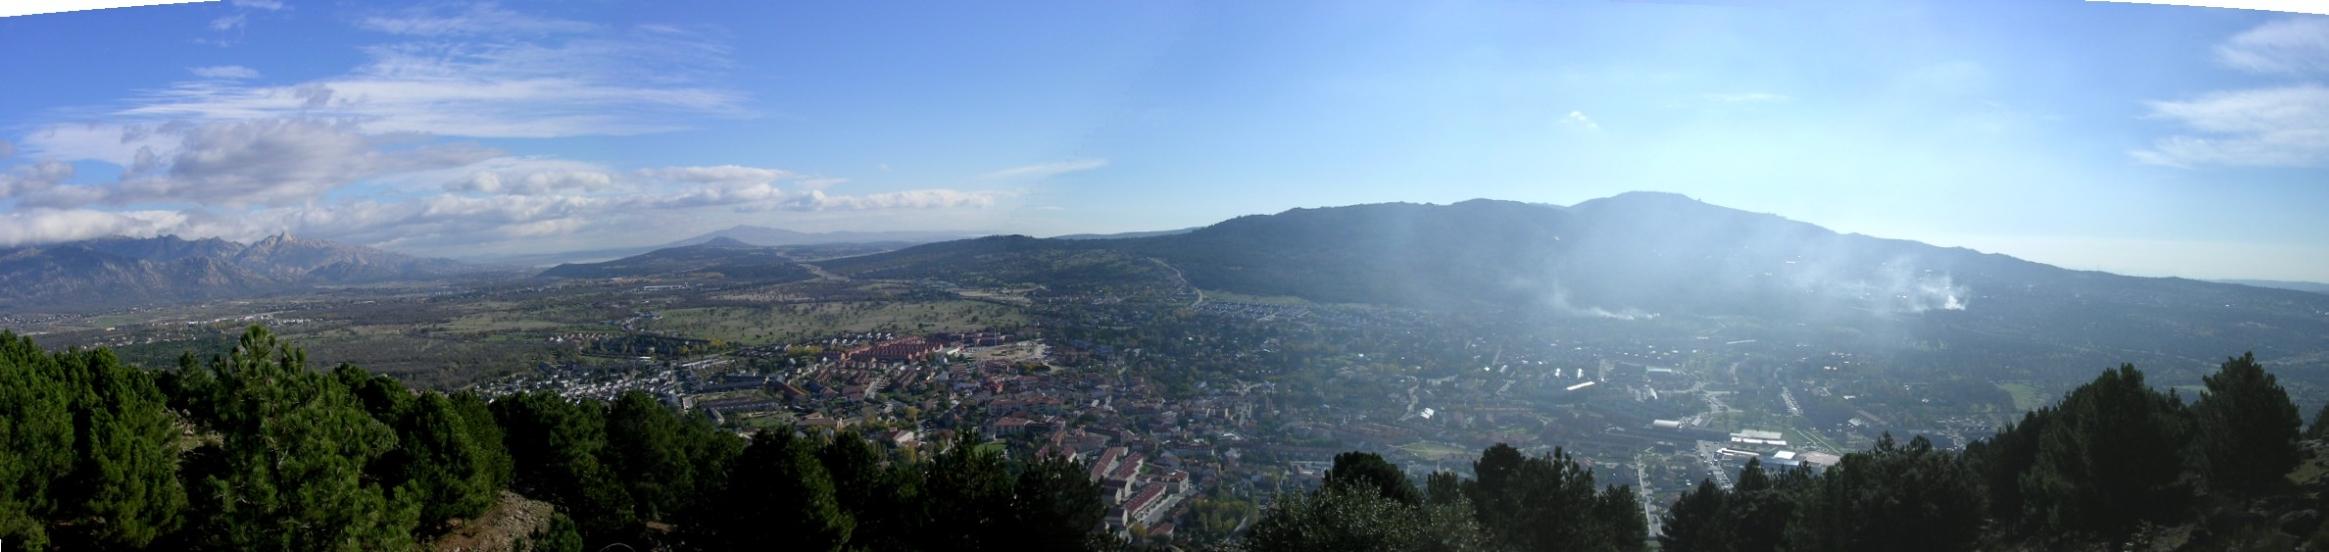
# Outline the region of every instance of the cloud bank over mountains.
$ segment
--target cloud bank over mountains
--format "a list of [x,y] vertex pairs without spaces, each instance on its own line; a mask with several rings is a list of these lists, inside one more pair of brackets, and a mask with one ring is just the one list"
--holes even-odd
[[[376,11],[356,18],[351,25],[384,41],[359,48],[363,62],[338,75],[292,82],[260,82],[263,70],[239,64],[188,67],[189,79],[130,94],[110,104],[70,109],[2,144],[25,162],[0,172],[0,246],[84,239],[112,235],[147,236],[165,234],[245,240],[278,232],[442,254],[463,254],[479,247],[524,248],[529,239],[618,239],[625,228],[727,213],[969,209],[992,207],[1018,194],[1014,189],[921,188],[854,191],[840,178],[743,165],[616,167],[589,160],[512,153],[505,144],[544,139],[665,133],[760,116],[748,95],[721,84],[736,67],[717,33],[664,25],[617,26],[532,15],[489,3]],[[1005,174],[1017,182],[1106,165],[1106,160],[1080,159],[961,177],[966,184]],[[295,9],[280,2],[237,2],[234,28],[265,23],[250,16]]]

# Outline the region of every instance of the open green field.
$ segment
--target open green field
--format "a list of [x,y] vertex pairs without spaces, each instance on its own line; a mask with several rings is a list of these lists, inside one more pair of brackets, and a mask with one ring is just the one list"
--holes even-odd
[[1400,450],[1414,456],[1435,462],[1457,460],[1469,458],[1475,453],[1466,448],[1446,443],[1423,441],[1419,441],[1395,447]]
[[2012,398],[2016,410],[2024,412],[2031,411],[2046,405],[2051,399],[2027,383],[2014,382],[1996,384],[1999,388],[2007,392]]
[[1028,319],[1019,309],[981,301],[949,300],[912,302],[839,302],[675,309],[661,312],[663,317],[648,326],[660,333],[746,345],[789,343],[839,334],[878,331],[908,333],[964,331],[1025,323]]

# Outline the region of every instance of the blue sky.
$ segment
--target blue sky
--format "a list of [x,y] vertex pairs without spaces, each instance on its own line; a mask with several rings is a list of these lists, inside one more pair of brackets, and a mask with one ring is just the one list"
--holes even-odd
[[1391,201],[1447,203],[1477,197],[1567,204],[1629,190],[1662,190],[1856,232],[2001,252],[2061,265],[2145,275],[2329,280],[2329,18],[2231,10],[2053,1],[1896,3],[1846,6],[1749,1],[1040,3],[734,2],[377,3],[244,1],[0,18],[0,243],[39,243],[111,234],[252,237],[283,231],[432,255],[471,256],[651,244],[740,223],[808,230],[952,230],[1043,235],[1177,228],[1290,208]]

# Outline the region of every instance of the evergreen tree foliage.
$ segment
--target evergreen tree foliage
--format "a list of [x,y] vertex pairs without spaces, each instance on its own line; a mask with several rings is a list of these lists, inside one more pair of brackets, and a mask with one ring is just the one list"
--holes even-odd
[[2251,352],[2225,361],[2216,374],[2204,376],[2205,392],[2190,408],[2199,425],[2198,437],[2212,490],[2244,495],[2285,485],[2285,475],[2301,460],[2297,442],[2302,420],[2275,376],[2265,371]]
[[678,415],[646,392],[634,390],[622,394],[609,404],[605,419],[606,442],[603,459],[610,472],[620,475],[619,480],[633,503],[626,506],[640,520],[669,520],[685,507],[685,502],[693,488],[693,466],[689,452],[684,445]]
[[1403,504],[1412,505],[1419,504],[1422,498],[1399,467],[1388,462],[1377,454],[1361,452],[1344,452],[1334,457],[1332,466],[1324,476],[1324,484],[1330,486],[1348,485],[1375,493]]
[[853,519],[838,506],[830,479],[814,455],[815,446],[789,434],[764,431],[756,434],[737,460],[719,505],[709,522],[715,531],[707,544],[710,549],[729,550],[753,548],[772,543],[786,543],[796,550],[838,550],[848,543],[855,525]]
[[1899,446],[1886,434],[1872,450],[1846,455],[1839,464],[1824,471],[1804,495],[1786,535],[1784,549],[1806,551],[1956,551],[1973,549],[1978,541],[1986,509],[1985,496],[1976,474],[1953,454],[1935,450],[1923,436],[1915,437],[1905,446]]
[[480,436],[451,398],[435,393],[428,393],[414,400],[396,427],[400,444],[395,454],[399,459],[395,466],[398,493],[410,495],[422,504],[421,515],[422,528],[426,534],[439,534],[452,518],[470,518],[483,513],[498,500],[498,494],[507,479],[507,461],[493,453],[501,449],[498,431]]
[[504,440],[514,467],[512,488],[520,494],[557,504],[581,527],[585,540],[592,543],[637,542],[642,528],[632,509],[633,502],[612,471],[603,466],[599,458],[607,443],[603,410],[597,403],[576,402],[545,391],[506,396],[492,403],[492,412],[503,428]]
[[2020,481],[2029,512],[2039,527],[2055,532],[2076,532],[2114,543],[2126,537],[2142,522],[2164,523],[2182,515],[2193,492],[2185,476],[2185,451],[2193,439],[2189,411],[2177,397],[2148,388],[2141,372],[2126,364],[2069,393],[2057,408],[2058,418],[2047,424],[2039,437],[2037,461]]
[[1603,488],[1595,509],[1594,516],[1608,536],[1609,549],[1620,552],[1641,552],[1648,549],[1647,526],[1643,507],[1633,488],[1621,485]]
[[1355,485],[1329,485],[1314,493],[1281,496],[1239,542],[1246,551],[1333,552],[1360,550],[1397,552],[1418,551],[1451,552],[1493,549],[1472,517],[1455,507],[1409,505],[1381,495],[1378,491]]
[[8,332],[0,334],[0,538],[28,550],[43,550],[49,542],[45,521],[54,510],[50,492],[58,474],[68,473],[74,465],[75,436],[71,401],[73,396],[68,389],[61,366],[31,340]]
[[1008,520],[1013,490],[1008,469],[998,449],[981,446],[981,440],[972,434],[959,434],[945,449],[934,456],[922,469],[919,501],[928,507],[921,535],[928,539],[918,545],[918,549],[950,548],[961,550],[1005,550],[1012,537],[1003,530]]
[[164,399],[147,372],[121,363],[109,350],[67,352],[56,356],[73,392],[75,467],[51,492],[56,499],[54,518],[75,521],[54,536],[65,549],[93,548],[114,549],[143,547],[177,527],[186,506],[185,489],[177,479],[178,431]]
[[529,535],[517,548],[519,552],[581,552],[584,548],[584,543],[576,523],[569,517],[563,514],[553,514],[550,523]]
[[1489,531],[1493,541],[1506,548],[1526,551],[1549,550],[1606,550],[1627,548],[1647,539],[1642,524],[1629,522],[1616,526],[1595,515],[1602,496],[1591,472],[1559,448],[1549,455],[1526,457],[1508,445],[1500,444],[1487,449],[1474,467],[1478,478],[1467,489],[1479,524]]
[[1724,517],[1728,493],[1710,479],[1701,481],[1695,489],[1683,493],[1661,518],[1661,531],[1658,538],[1661,552],[1718,552],[1728,550],[1729,536],[1723,531],[1727,524]]
[[1109,505],[1102,501],[1101,489],[1079,464],[1060,458],[1049,458],[1026,464],[1023,472],[1017,474],[1013,486],[1012,520],[1005,532],[1018,541],[1009,549],[1028,551],[1072,551],[1095,547],[1092,529],[1101,526]]
[[2029,493],[2023,486],[2039,459],[2040,439],[2058,414],[2050,407],[2029,412],[2017,423],[2010,423],[1991,438],[1969,444],[1964,454],[1981,474],[1989,496],[1990,517],[1995,529],[2020,534],[2042,525],[2040,516],[2024,515],[2033,509],[2029,504]]
[[271,333],[255,326],[245,333],[231,353],[210,363],[221,396],[213,419],[197,421],[222,437],[208,466],[216,471],[198,474],[192,496],[200,518],[193,530],[197,547],[246,550],[395,550],[411,548],[419,513],[418,502],[393,499],[377,479],[367,477],[366,467],[396,445],[395,432],[369,415],[351,392],[334,379],[308,369],[303,351],[278,342]]

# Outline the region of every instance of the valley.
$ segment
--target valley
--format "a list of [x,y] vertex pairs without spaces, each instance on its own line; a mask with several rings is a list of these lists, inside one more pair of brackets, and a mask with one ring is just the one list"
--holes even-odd
[[[1197,543],[1230,535],[1251,518],[1192,515],[1195,506],[1250,511],[1268,497],[1313,483],[1336,452],[1366,450],[1414,470],[1467,470],[1472,452],[1503,442],[1532,453],[1564,450],[1607,481],[1639,488],[1652,526],[1675,496],[1703,478],[1725,482],[1749,458],[1770,466],[1824,466],[1889,434],[1926,436],[1943,449],[1965,446],[2117,362],[2136,362],[2166,386],[2191,389],[2217,356],[2257,348],[2307,410],[2328,398],[2319,328],[2329,296],[2203,283],[2131,279],[1911,246],[1876,255],[1849,244],[1809,251],[1730,250],[1711,264],[1664,250],[1567,239],[1614,270],[1674,269],[1673,279],[1736,287],[1724,300],[1643,302],[1595,291],[1596,267],[1563,261],[1570,288],[1536,283],[1480,287],[1481,273],[1515,269],[1487,253],[1505,244],[1455,242],[1432,231],[1321,241],[1306,236],[1341,235],[1303,217],[1362,217],[1333,223],[1366,228],[1423,227],[1482,219],[1472,202],[1395,215],[1416,218],[1400,225],[1364,218],[1377,205],[1234,221],[1186,233],[1098,241],[993,237],[908,247],[787,249],[713,239],[602,263],[563,265],[534,276],[468,282],[352,287],[271,297],[63,314],[9,313],[9,327],[53,346],[104,346],[143,366],[173,366],[180,354],[220,350],[248,325],[263,325],[304,346],[318,365],[354,363],[423,387],[608,399],[639,390],[742,431],[771,428],[859,432],[901,449],[967,432],[999,438],[1015,456],[1117,457],[1093,475],[1113,490],[1111,527]],[[1781,282],[1729,281],[1740,266],[1822,263],[1854,277]],[[2015,290],[2015,276],[2031,291],[2062,278],[2100,280],[2087,299],[2038,307],[2042,292]],[[2161,290],[2181,287],[2254,305],[2248,310],[2198,315]],[[1741,220],[1718,231],[1743,236],[1811,232],[1791,222],[1720,210]],[[1698,235],[1619,234],[1589,225],[1576,231],[1721,251],[1725,241]],[[1656,198],[1627,208],[1646,218],[1720,208]],[[2183,333],[2163,321],[2228,316],[2213,332]],[[1561,208],[1485,203],[1497,213],[1528,208],[1557,219]],[[1436,261],[1394,261],[1423,253],[1395,243],[1430,243]],[[2047,326],[2067,308],[2090,320],[2080,326]],[[1551,302],[1512,302],[1512,297],[1557,289]],[[1758,311],[1777,302],[1827,306]]]

